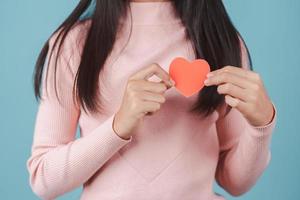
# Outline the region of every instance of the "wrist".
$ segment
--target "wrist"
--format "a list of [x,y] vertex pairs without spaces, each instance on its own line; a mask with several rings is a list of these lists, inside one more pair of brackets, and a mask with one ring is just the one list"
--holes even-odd
[[116,124],[117,119],[116,121],[117,117],[117,114],[115,114],[115,117],[114,115],[112,126],[113,130],[115,133],[116,134],[121,138],[125,140],[128,140],[132,137],[129,135],[123,134],[122,131],[119,130],[119,127],[117,123]]
[[269,111],[265,121],[261,126],[265,126],[269,124],[273,121],[275,113],[275,111],[274,107],[272,103],[270,103],[270,107],[272,108],[268,109],[271,111]]

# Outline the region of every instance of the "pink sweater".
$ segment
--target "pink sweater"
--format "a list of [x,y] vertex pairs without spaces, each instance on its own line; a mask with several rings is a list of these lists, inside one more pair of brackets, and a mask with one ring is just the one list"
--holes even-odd
[[[190,41],[185,40],[185,30],[180,21],[174,14],[171,2],[160,2],[138,3],[131,2],[133,28],[129,42],[123,51],[129,35],[130,19],[123,19],[126,25],[120,30],[112,53],[108,59],[100,76],[101,102],[104,110],[102,114],[93,115],[85,112],[74,104],[72,100],[72,89],[76,68],[80,62],[83,40],[90,21],[79,23],[68,36],[60,58],[57,73],[58,93],[62,104],[57,101],[52,83],[53,79],[53,60],[50,61],[48,85],[43,84],[42,93],[43,99],[40,104],[37,115],[31,156],[28,160],[27,165],[30,176],[30,184],[34,192],[43,199],[53,199],[65,193],[83,185],[82,200],[114,200],[118,199],[127,200],[201,200],[224,199],[213,192],[213,183],[215,179],[226,190],[233,195],[239,195],[249,190],[255,183],[270,161],[270,152],[269,147],[276,119],[276,111],[273,119],[268,125],[257,127],[250,125],[240,112],[233,108],[225,118],[221,118],[222,111],[216,110],[210,117],[203,119],[187,111],[197,98],[197,94],[187,98],[179,94],[174,87],[166,91],[165,96],[167,100],[156,114],[144,117],[142,122],[137,128],[133,137],[129,140],[124,140],[117,135],[112,128],[112,124],[114,116],[120,106],[127,80],[131,74],[154,62],[159,63],[167,72],[170,62],[177,56],[182,56],[190,60],[195,59]],[[243,67],[249,67],[243,47]],[[76,140],[76,129],[79,124],[81,137]],[[49,45],[53,45],[53,37]]]

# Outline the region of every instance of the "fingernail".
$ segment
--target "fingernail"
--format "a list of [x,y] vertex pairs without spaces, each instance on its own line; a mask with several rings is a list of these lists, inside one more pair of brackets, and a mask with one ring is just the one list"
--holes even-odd
[[171,79],[170,78],[170,82],[173,87],[175,85],[175,81]]
[[205,86],[206,85],[209,83],[209,79],[206,79],[204,82]]
[[207,76],[208,77],[210,77],[214,75],[212,73],[208,73]]

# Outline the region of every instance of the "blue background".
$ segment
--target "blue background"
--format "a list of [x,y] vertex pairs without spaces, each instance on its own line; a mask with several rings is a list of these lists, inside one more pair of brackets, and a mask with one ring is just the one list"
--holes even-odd
[[[300,139],[299,124],[299,104],[300,92],[298,85],[300,70],[300,13],[300,0],[254,0],[244,1],[224,0],[233,21],[244,37],[252,54],[254,70],[260,73],[267,89],[278,110],[278,119],[272,142],[272,160],[266,171],[252,190],[238,199],[245,200],[261,199],[268,200],[297,199],[299,195],[297,191],[300,187],[300,152],[299,143]],[[0,189],[1,199],[37,199],[30,189],[28,182],[28,174],[25,165],[30,153],[35,116],[37,109],[37,103],[34,98],[32,87],[32,74],[35,60],[43,44],[52,32],[74,7],[78,1],[72,0],[53,0],[49,1],[31,0],[0,0],[0,114],[1,133],[0,146],[1,150],[0,177]],[[80,189],[79,189],[58,199],[79,199]],[[226,194],[216,186],[216,191],[220,192],[230,199],[236,199]]]

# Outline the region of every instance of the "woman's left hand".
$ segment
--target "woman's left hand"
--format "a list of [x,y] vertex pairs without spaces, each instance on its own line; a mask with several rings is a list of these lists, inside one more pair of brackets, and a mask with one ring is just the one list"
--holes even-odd
[[206,76],[208,77],[204,82],[206,86],[218,85],[217,90],[219,94],[225,94],[225,102],[229,105],[239,110],[252,126],[262,126],[266,125],[272,121],[275,111],[272,102],[268,96],[263,83],[259,74],[250,70],[245,69],[231,66],[227,66],[225,67],[211,72]]

